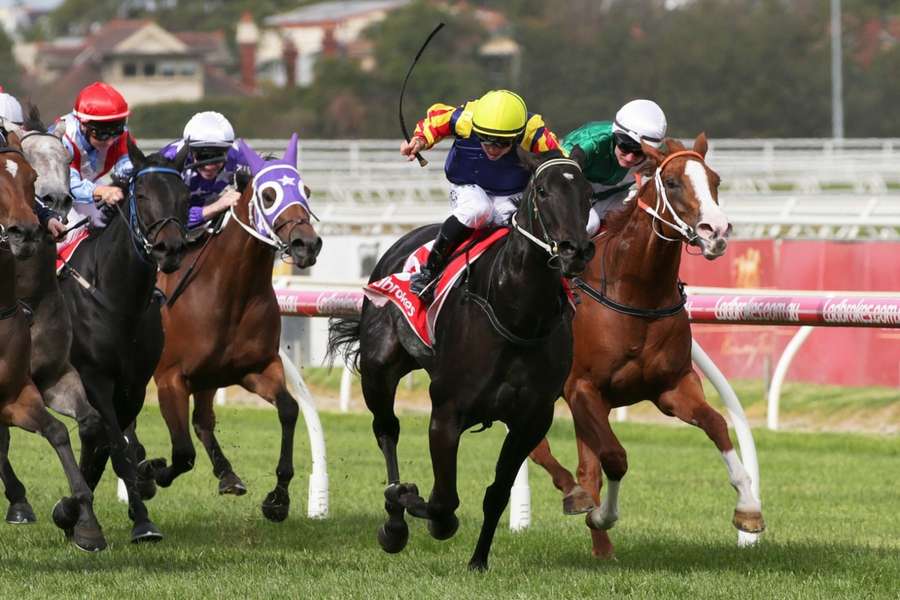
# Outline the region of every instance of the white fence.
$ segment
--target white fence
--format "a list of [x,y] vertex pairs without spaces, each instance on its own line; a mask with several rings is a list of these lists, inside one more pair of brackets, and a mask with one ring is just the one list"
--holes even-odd
[[[736,238],[778,237],[833,239],[900,239],[900,139],[817,140],[813,139],[732,140],[711,140],[708,161],[723,179],[719,197],[734,225]],[[309,140],[299,142],[299,162],[305,181],[314,190],[313,201],[322,220],[322,234],[402,232],[446,216],[448,185],[441,171],[449,143],[428,151],[429,165],[424,169],[399,157],[397,140]],[[288,140],[249,140],[259,152],[283,153]],[[147,150],[156,150],[167,141],[150,139],[142,144]]]

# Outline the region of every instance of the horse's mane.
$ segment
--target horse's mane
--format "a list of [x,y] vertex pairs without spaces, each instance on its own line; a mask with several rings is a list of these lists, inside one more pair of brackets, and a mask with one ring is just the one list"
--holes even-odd
[[27,116],[23,124],[23,129],[27,131],[33,131],[43,133],[47,133],[47,129],[41,118],[39,109],[35,104],[30,104]]

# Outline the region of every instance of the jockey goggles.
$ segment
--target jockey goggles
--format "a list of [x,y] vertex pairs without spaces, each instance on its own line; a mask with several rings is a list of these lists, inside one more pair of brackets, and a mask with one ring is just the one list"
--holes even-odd
[[109,139],[114,138],[125,132],[125,120],[121,121],[99,122],[90,122],[85,124],[85,129],[88,134],[99,141],[105,141]]
[[623,153],[643,154],[643,150],[641,144],[637,142],[625,133],[619,132],[615,132],[613,136],[615,144]]
[[191,153],[196,162],[202,162],[206,163],[217,162],[225,162],[227,157],[228,149],[227,147],[191,147]]
[[506,148],[511,146],[515,143],[516,139],[515,137],[494,137],[476,133],[476,135],[481,143],[487,146],[492,146],[498,148]]

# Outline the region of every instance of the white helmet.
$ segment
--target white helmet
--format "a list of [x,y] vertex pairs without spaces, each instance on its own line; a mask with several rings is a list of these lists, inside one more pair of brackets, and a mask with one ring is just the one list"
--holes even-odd
[[654,148],[658,148],[665,137],[667,129],[667,120],[662,110],[654,101],[643,99],[637,99],[626,103],[616,114],[613,126],[613,133],[620,132],[625,134],[636,142],[644,141]]
[[234,131],[232,125],[222,114],[212,111],[206,111],[195,114],[186,124],[183,133],[183,138],[190,141],[190,147],[230,147],[234,141]]
[[20,125],[24,122],[22,106],[15,97],[7,93],[0,93],[0,116],[3,120],[11,122],[15,124]]

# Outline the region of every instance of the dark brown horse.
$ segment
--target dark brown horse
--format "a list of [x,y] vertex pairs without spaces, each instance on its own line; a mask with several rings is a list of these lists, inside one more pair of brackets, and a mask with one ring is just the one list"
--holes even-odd
[[[63,466],[77,510],[71,538],[78,548],[90,551],[100,551],[107,546],[92,507],[92,493],[76,463],[66,428],[46,410],[41,396],[30,375],[31,339],[28,320],[16,296],[16,262],[33,256],[44,239],[32,207],[36,174],[23,157],[15,133],[10,136],[9,147],[0,148],[0,339],[4,340],[0,348],[0,429],[14,426],[43,435],[55,449]],[[6,462],[6,444],[0,446],[0,461]]]
[[[733,447],[724,418],[706,402],[700,379],[691,366],[691,332],[678,275],[683,241],[697,247],[709,261],[724,253],[731,227],[717,203],[718,175],[704,163],[708,143],[702,133],[688,152],[678,141],[667,139],[667,154],[644,145],[650,175],[626,208],[610,216],[607,231],[596,242],[597,252],[582,281],[574,282],[584,293],[574,321],[574,361],[563,391],[574,418],[579,460],[577,480],[553,458],[545,439],[530,456],[551,473],[555,486],[564,493],[564,513],[589,512],[586,521],[592,532],[594,556],[611,557],[614,551],[607,532],[618,519],[618,490],[627,469],[626,453],[611,429],[608,417],[611,409],[650,399],[664,413],[703,429],[721,453],[738,498],[733,523],[739,530],[756,533],[764,529],[760,502],[751,491],[751,481]],[[600,506],[601,466],[609,481],[606,497]]]
[[273,264],[278,253],[303,268],[314,264],[322,243],[311,224],[308,203],[296,164],[296,134],[292,139],[283,160],[264,160],[241,141],[241,149],[255,179],[247,186],[221,232],[207,242],[205,247],[192,250],[179,271],[159,277],[158,286],[171,300],[162,311],[162,328],[165,332],[165,343],[155,374],[161,411],[172,438],[172,464],[160,458],[144,462],[140,472],[165,488],[179,475],[193,468],[196,456],[189,430],[189,395],[194,394],[193,427],[210,457],[221,493],[242,494],[247,490],[216,441],[213,399],[217,388],[238,384],[276,406],[282,429],[281,453],[276,471],[277,484],[261,504],[264,515],[272,521],[284,521],[290,509],[288,487],[293,475],[293,441],[299,406],[286,387],[283,366],[279,357],[280,312],[272,285]]
[[[569,160],[555,151],[536,156],[519,149],[520,163],[533,173],[511,222],[511,232],[468,269],[466,283],[449,291],[436,327],[433,351],[418,341],[395,306],[379,308],[366,299],[359,319],[333,320],[329,338],[329,353],[343,349],[345,357],[358,365],[366,404],[373,415],[373,433],[385,459],[388,485],[384,493],[388,519],[378,532],[378,540],[385,552],[399,552],[407,545],[409,532],[404,513],[427,520],[429,533],[436,539],[449,539],[458,529],[457,456],[462,433],[474,425],[488,426],[497,420],[507,424],[508,432],[497,459],[494,480],[484,493],[482,528],[468,567],[484,571],[499,519],[509,500],[511,487],[521,464],[550,427],[555,402],[570,366],[572,349],[571,314],[564,297],[561,277],[580,274],[595,251],[586,233],[590,187],[580,170],[584,155],[578,149]],[[397,447],[401,428],[393,407],[398,381],[407,373],[423,367],[431,376],[430,393],[432,408],[428,437],[435,484],[427,501],[419,495],[417,484],[401,480]],[[437,226],[422,227],[404,236],[384,254],[373,272],[370,282],[400,271],[409,254],[436,236]]]

